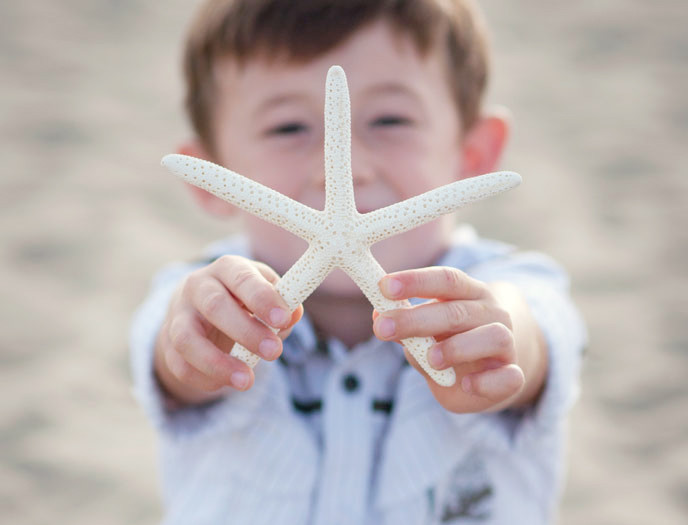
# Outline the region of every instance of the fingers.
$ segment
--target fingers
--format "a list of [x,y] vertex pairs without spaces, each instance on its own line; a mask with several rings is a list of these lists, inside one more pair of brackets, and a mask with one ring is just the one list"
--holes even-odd
[[486,286],[481,282],[470,277],[458,269],[447,267],[430,267],[389,274],[382,278],[379,285],[381,291],[387,298],[397,300],[415,297],[426,298],[434,298],[442,300],[449,299],[460,299],[469,300],[482,298],[486,292]]
[[193,388],[206,391],[212,391],[228,385],[240,390],[244,390],[250,387],[253,381],[253,372],[247,365],[224,352],[208,339],[200,322],[193,318],[193,314],[177,315],[168,326],[164,326],[160,336],[160,342],[165,349],[164,356],[165,362],[171,374],[182,383]]
[[254,378],[252,370],[244,363],[228,354],[236,342],[268,361],[276,359],[282,351],[282,340],[304,313],[301,305],[292,313],[274,287],[280,277],[266,265],[235,256],[225,256],[188,277],[172,302],[167,320],[159,336],[165,366],[173,378],[184,386],[204,391],[212,391],[228,385],[240,390],[246,390],[252,385]]
[[433,368],[441,369],[451,366],[463,373],[460,383],[462,390],[466,393],[485,398],[497,403],[512,396],[523,388],[525,381],[524,373],[514,362],[516,357],[513,333],[501,323],[492,323],[449,338],[435,345],[428,353],[428,359]]
[[500,323],[493,323],[484,325],[464,333],[457,334],[433,346],[428,353],[428,360],[432,367],[440,370],[450,366],[456,366],[486,359],[495,360],[499,363],[513,363],[515,359],[515,346],[513,334],[508,328]]
[[413,297],[432,298],[437,300],[412,308],[384,312],[375,320],[374,329],[377,336],[385,340],[394,340],[412,337],[434,336],[440,338],[475,328],[496,321],[511,327],[511,320],[507,312],[501,308],[491,295],[486,285],[453,268],[439,267],[432,267],[390,274],[384,277],[379,283],[382,293],[390,299],[404,299]]
[[461,387],[464,392],[487,399],[496,403],[507,399],[515,395],[522,389],[525,384],[525,379],[523,371],[515,363],[497,368],[478,373],[465,375],[461,380]]
[[377,337],[384,340],[402,340],[414,337],[434,337],[438,342],[428,353],[427,357],[431,366],[438,370],[453,368],[460,380],[449,390],[438,387],[428,379],[430,388],[444,407],[457,412],[474,412],[501,408],[525,387],[524,371],[516,364],[516,347],[512,330],[513,324],[509,312],[497,299],[490,286],[472,278],[455,268],[431,267],[389,274],[381,279],[379,285],[382,294],[389,299],[430,298],[435,300],[413,307],[374,313],[374,332]]
[[279,330],[277,334],[280,339],[284,340],[291,332],[292,327],[298,322],[300,321],[304,313],[304,309],[302,304],[298,304],[300,305],[292,312],[288,328]]
[[192,307],[197,311],[214,327],[231,339],[253,352],[268,360],[274,360],[281,352],[282,346],[281,339],[276,335],[264,324],[254,317],[234,299],[221,282],[213,278],[205,278],[195,286],[191,286],[188,292]]
[[[186,303],[191,309],[196,311],[210,324],[231,340],[238,343],[266,360],[274,360],[280,355],[282,348],[281,338],[286,337],[290,329],[302,316],[303,311],[301,306],[291,313],[274,286],[280,277],[266,265],[235,256],[224,256],[202,270],[189,276],[185,284],[183,294]],[[270,330],[270,326],[279,331],[277,335]]]
[[430,302],[410,308],[397,309],[381,313],[374,321],[373,329],[377,337],[384,340],[396,340],[414,337],[422,337],[431,336],[442,338],[450,335],[467,331],[480,326],[494,322],[500,322],[506,326],[511,326],[511,321],[508,313],[502,309],[495,303],[477,300],[469,300],[465,301],[455,300],[456,301]]
[[264,263],[257,261],[253,261],[253,264],[258,270],[270,283],[275,284],[279,281],[280,277],[271,267]]
[[291,313],[287,305],[274,287],[279,278],[277,274],[265,264],[255,263],[250,263],[244,258],[233,256],[224,256],[213,263],[209,268],[212,275],[225,286],[227,290],[252,313],[267,324],[279,329],[288,327],[291,317]]

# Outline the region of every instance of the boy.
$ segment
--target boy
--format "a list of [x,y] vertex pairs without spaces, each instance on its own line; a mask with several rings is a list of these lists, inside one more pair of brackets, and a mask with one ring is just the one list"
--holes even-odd
[[[273,286],[305,249],[303,241],[196,188],[190,188],[204,210],[223,216],[240,214],[244,235],[218,243],[210,250],[210,264],[175,266],[161,275],[152,294],[136,316],[132,337],[134,375],[139,396],[161,431],[167,523],[523,523],[548,523],[557,498],[563,418],[574,396],[584,330],[567,296],[565,275],[548,258],[535,254],[518,254],[505,245],[480,239],[466,226],[453,233],[450,216],[374,245],[372,252],[390,274],[380,281],[381,292],[390,299],[421,297],[435,301],[378,315],[353,283],[341,273],[332,273],[298,310],[290,314]],[[328,67],[336,63],[346,70],[351,97],[353,174],[358,212],[365,213],[459,179],[494,170],[508,134],[505,120],[480,108],[487,75],[484,30],[471,3],[464,1],[214,0],[203,6],[191,30],[186,49],[187,106],[197,136],[178,151],[217,162],[316,209],[324,205],[323,127],[324,81]],[[457,384],[450,388],[437,386],[394,341],[417,336],[434,336],[439,343],[427,354],[432,367],[456,369]],[[269,361],[253,370],[228,355],[235,341]],[[264,323],[281,330],[275,336]]]

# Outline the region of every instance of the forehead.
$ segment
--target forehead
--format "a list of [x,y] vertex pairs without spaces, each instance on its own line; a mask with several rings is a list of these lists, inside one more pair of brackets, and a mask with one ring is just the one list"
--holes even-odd
[[229,57],[220,59],[215,66],[215,80],[222,103],[228,103],[236,107],[236,101],[241,99],[241,105],[259,103],[267,97],[279,97],[279,93],[298,92],[319,102],[324,102],[324,88],[326,73],[330,66],[336,64],[342,66],[346,72],[353,103],[359,94],[381,86],[395,86],[415,91],[420,98],[435,97],[441,93],[446,94],[450,92],[445,56],[441,51],[432,48],[429,53],[421,54],[411,37],[393,30],[389,24],[383,21],[377,21],[363,27],[346,40],[331,50],[309,61],[297,61],[259,56],[247,60],[241,64]]

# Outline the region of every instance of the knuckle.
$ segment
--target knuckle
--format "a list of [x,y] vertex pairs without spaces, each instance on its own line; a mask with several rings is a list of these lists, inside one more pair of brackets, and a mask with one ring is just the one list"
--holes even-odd
[[462,282],[462,277],[458,270],[454,268],[448,267],[441,267],[440,270],[442,279],[450,289],[454,289],[461,288]]
[[256,277],[254,272],[251,268],[245,267],[240,269],[236,270],[232,273],[232,285],[234,289],[238,290],[250,285],[254,281]]
[[223,270],[231,270],[241,259],[241,257],[236,255],[223,255],[215,260],[211,265],[216,268]]
[[459,301],[450,301],[445,304],[446,321],[450,330],[454,331],[459,329],[469,320],[470,316],[468,309],[464,303]]
[[190,345],[192,336],[190,328],[185,320],[180,317],[176,317],[170,322],[169,329],[169,339],[172,347],[183,353]]
[[270,282],[275,283],[279,280],[279,276],[276,271],[266,264],[262,262],[255,262],[256,267]]
[[217,318],[222,312],[224,308],[226,299],[225,295],[218,291],[215,291],[208,294],[204,299],[202,305],[203,313],[207,318],[212,319]]

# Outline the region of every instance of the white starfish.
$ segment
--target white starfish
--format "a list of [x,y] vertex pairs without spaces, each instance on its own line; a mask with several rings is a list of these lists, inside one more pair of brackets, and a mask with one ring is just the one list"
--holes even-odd
[[[514,172],[499,172],[457,181],[390,206],[364,214],[357,213],[354,198],[351,163],[350,103],[345,73],[340,66],[332,66],[327,75],[325,109],[325,157],[326,201],[324,211],[315,210],[252,180],[210,162],[182,155],[167,155],[162,160],[162,164],[185,180],[244,210],[282,227],[307,241],[309,248],[284,275],[275,287],[292,311],[305,300],[335,267],[341,268],[349,275],[379,312],[411,306],[408,301],[391,301],[381,294],[377,284],[386,273],[371,254],[370,246],[379,241],[421,225],[472,202],[515,187],[522,179]],[[408,338],[402,342],[423,369],[440,385],[452,386],[456,379],[454,370],[450,368],[438,371],[430,366],[427,360],[427,352],[434,343],[434,338]],[[230,353],[253,368],[260,358],[237,343]]]

